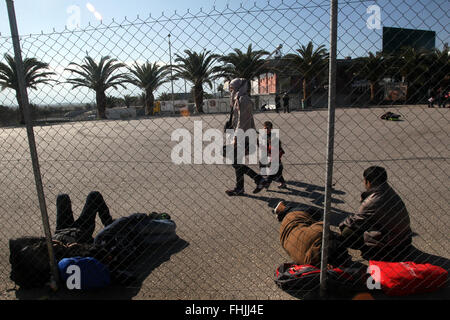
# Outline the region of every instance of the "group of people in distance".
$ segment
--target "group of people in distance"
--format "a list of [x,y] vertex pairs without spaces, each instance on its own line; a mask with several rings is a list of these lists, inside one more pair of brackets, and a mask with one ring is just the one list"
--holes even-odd
[[[401,260],[406,257],[411,248],[412,238],[409,215],[405,205],[400,197],[388,183],[386,170],[382,167],[374,166],[366,169],[363,174],[363,181],[366,190],[361,194],[361,206],[357,212],[347,217],[339,226],[339,232],[331,231],[331,239],[330,258],[333,263],[339,265],[346,262],[349,257],[346,253],[348,248],[360,250],[364,258],[371,260]],[[323,228],[323,221],[313,213],[306,212],[300,209],[288,207],[281,201],[273,211],[281,223],[280,230],[280,240],[282,246],[296,264],[308,264],[318,266],[320,262]],[[248,95],[248,82],[244,79],[235,79],[230,83],[231,105],[234,111],[233,130],[241,129],[244,131],[256,128],[252,113],[253,105]],[[230,196],[244,195],[244,174],[253,179],[256,185],[255,194],[268,187],[273,180],[279,181],[281,189],[286,187],[281,159],[284,153],[280,143],[280,165],[278,171],[268,176],[263,176],[244,165],[235,163],[233,166],[236,172],[236,187],[225,192]],[[272,122],[265,122],[264,127],[269,135],[273,127]],[[270,158],[270,143],[268,143],[268,155]]]
[[[283,103],[283,107],[284,113],[290,113],[290,100],[288,92],[285,92],[282,97]],[[281,105],[281,98],[279,94],[277,93],[275,97],[275,101],[276,111],[278,114],[282,108]]]
[[430,108],[434,108],[435,103],[437,104],[439,108],[446,108],[446,106],[450,97],[450,92],[449,90],[445,90],[443,87],[439,87],[437,90],[429,88],[428,93],[428,107]]

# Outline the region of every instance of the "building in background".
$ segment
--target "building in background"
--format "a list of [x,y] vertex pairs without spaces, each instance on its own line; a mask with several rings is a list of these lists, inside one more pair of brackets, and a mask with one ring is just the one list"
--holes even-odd
[[435,49],[436,41],[436,32],[428,30],[408,29],[403,28],[383,27],[383,53],[388,54],[394,54],[399,52],[402,48],[407,47],[411,47],[417,50],[423,49],[432,51],[431,50]]
[[258,80],[258,94],[263,95],[287,92],[290,94],[299,94],[302,89],[302,78],[300,73],[292,66],[292,62],[288,59],[282,58],[277,58],[268,61],[266,65],[267,72],[261,75]]

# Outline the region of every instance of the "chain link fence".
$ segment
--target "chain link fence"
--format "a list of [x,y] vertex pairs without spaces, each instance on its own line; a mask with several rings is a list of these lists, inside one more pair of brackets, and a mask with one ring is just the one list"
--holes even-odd
[[[155,299],[290,299],[318,289],[318,282],[303,290],[283,291],[274,282],[274,272],[280,264],[294,261],[292,250],[300,250],[306,241],[296,235],[297,225],[289,239],[288,227],[272,213],[281,200],[288,207],[311,213],[316,222],[323,218],[326,194],[328,79],[330,31],[330,3],[326,1],[293,1],[246,2],[239,7],[214,7],[208,10],[166,13],[156,17],[141,15],[82,27],[72,25],[61,31],[20,36],[30,107],[44,193],[53,237],[57,235],[57,198],[69,194],[75,221],[92,204],[102,207],[102,198],[109,210],[95,208],[104,215],[107,210],[115,221],[135,213],[167,213],[176,225],[176,239],[159,240],[137,249],[135,230],[124,224],[114,235],[130,245],[118,253],[110,270],[122,282],[119,291],[113,288],[97,293],[116,298]],[[363,171],[372,165],[386,168],[389,183],[402,199],[409,213],[413,248],[402,261],[428,262],[448,270],[449,246],[449,122],[448,103],[449,81],[449,4],[445,1],[349,1],[338,3],[337,58],[334,145],[330,221],[331,229],[337,232],[339,224],[358,210],[364,185]],[[5,298],[12,297],[10,239],[44,236],[23,112],[29,109],[19,101],[12,38],[3,34],[0,38],[0,113],[1,183],[0,220],[3,227],[0,233],[0,286]],[[205,133],[214,128],[222,133],[230,111],[229,79],[248,78],[256,128],[261,129],[268,120],[278,130],[284,153],[282,159],[285,184],[274,183],[257,194],[251,193],[256,186],[250,178],[245,179],[245,194],[230,198],[225,192],[236,185],[235,169],[229,164],[198,162],[210,142]],[[330,259],[344,260],[345,255],[366,274],[368,262],[356,248],[349,248],[338,254],[328,252]],[[393,213],[383,226],[377,220],[359,230],[390,232],[399,226]],[[182,132],[188,144],[188,163],[175,164],[179,142],[173,132]],[[44,249],[40,255],[26,255],[36,268],[49,262]],[[90,248],[62,249],[54,247],[57,260]],[[111,221],[96,219],[94,238]],[[145,232],[159,233],[150,222]],[[15,297],[32,293],[18,291]]]

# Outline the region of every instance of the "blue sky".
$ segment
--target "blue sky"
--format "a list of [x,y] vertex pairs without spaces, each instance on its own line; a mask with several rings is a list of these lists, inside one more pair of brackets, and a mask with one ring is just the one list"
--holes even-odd
[[[142,62],[148,60],[168,64],[170,59],[167,34],[171,32],[172,58],[186,49],[197,51],[205,49],[221,54],[230,53],[235,47],[245,51],[250,42],[255,49],[274,50],[279,44],[283,44],[283,54],[290,53],[311,41],[317,46],[322,44],[328,49],[329,29],[329,0],[190,0],[125,0],[14,0],[19,31],[22,36],[22,48],[25,56],[33,56],[51,64],[52,70],[58,73],[61,80],[68,75],[62,73],[71,61],[81,62],[86,53],[96,58],[105,55],[110,55],[130,65],[135,61]],[[365,55],[369,52],[382,51],[382,28],[369,28],[367,24],[373,14],[367,11],[370,6],[377,5],[380,9],[380,26],[424,29],[437,31],[436,47],[442,48],[444,42],[450,42],[450,2],[446,0],[379,0],[375,1],[361,0],[339,0],[338,58],[349,56],[356,57]],[[46,103],[78,100],[81,95],[86,97],[83,101],[92,101],[92,93],[85,91],[80,94],[66,86],[56,92],[47,86],[30,94],[34,99]],[[10,35],[5,0],[0,0],[0,57],[6,52],[11,52]],[[0,105],[6,99],[14,103],[14,96],[6,91],[0,92]],[[79,28],[72,32],[66,32],[65,28],[74,21],[79,21]],[[184,83],[176,83],[176,91],[184,91]],[[74,14],[73,8],[79,8],[79,15]],[[101,25],[98,20],[100,15],[103,21]],[[126,93],[137,94],[135,90]],[[121,96],[125,92],[116,92]]]
[[[15,5],[19,31],[21,35],[58,32],[62,31],[74,21],[78,21],[81,29],[99,25],[99,15],[105,25],[109,25],[114,21],[120,23],[124,21],[136,21],[138,15],[142,21],[151,16],[153,20],[165,20],[187,16],[188,9],[192,15],[201,15],[200,11],[211,13],[225,12],[227,6],[232,12],[241,8],[263,8],[294,7],[298,10],[298,14],[290,16],[288,12],[281,12],[271,31],[259,28],[266,23],[260,20],[271,17],[262,15],[258,22],[244,22],[249,25],[255,25],[260,35],[253,34],[247,37],[256,42],[264,39],[263,32],[280,33],[279,39],[271,39],[285,45],[283,54],[293,50],[298,46],[311,40],[317,45],[323,44],[328,47],[329,0],[270,0],[270,7],[267,0],[153,0],[15,0]],[[450,0],[374,0],[339,0],[339,38],[338,51],[340,57],[364,55],[369,51],[381,51],[382,29],[370,29],[365,25],[372,15],[366,9],[373,4],[380,7],[381,26],[388,26],[432,30],[437,32],[436,46],[441,49],[445,42],[450,42],[449,30],[450,26]],[[10,35],[8,20],[1,18],[0,23],[0,34],[4,37]],[[171,29],[165,28],[173,34],[174,43],[177,39],[177,30],[180,35],[186,30],[176,26],[176,19]],[[5,0],[0,0],[0,17],[7,17]],[[261,41],[262,49],[267,49],[268,45],[275,47],[280,43],[268,43]],[[200,39],[196,44],[215,50],[206,43],[199,44]],[[182,39],[183,43],[189,47],[193,42]],[[290,20],[291,26],[282,23],[284,19]],[[214,29],[215,34],[221,33],[221,29]],[[295,24],[300,27],[296,30],[292,29]],[[209,31],[216,27],[209,24]],[[72,8],[78,8],[79,13],[74,12]],[[243,43],[241,48],[246,48],[247,44]],[[249,16],[251,20],[259,17]],[[281,30],[284,24],[287,30]],[[237,25],[242,24],[237,18]],[[196,32],[202,32],[200,27]],[[184,50],[180,45],[179,50]],[[246,33],[248,29],[241,32]]]
[[[232,8],[240,5],[241,1],[231,0],[193,0],[189,1],[183,0],[91,0],[14,0],[17,18],[20,23],[19,30],[21,34],[37,33],[42,31],[49,32],[54,28],[58,31],[63,29],[69,16],[67,12],[68,8],[72,6],[78,6],[81,10],[81,22],[82,26],[86,26],[89,22],[96,23],[97,21],[93,13],[88,10],[86,6],[89,2],[95,7],[96,11],[100,13],[105,21],[109,21],[114,18],[121,19],[125,17],[136,17],[137,13],[143,16],[151,14],[155,16],[160,16],[162,12],[168,14],[172,14],[176,9],[178,13],[191,9],[198,12],[202,8],[209,10],[215,5],[219,8],[224,8],[228,3]],[[8,21],[4,19],[0,19],[0,33],[10,35]],[[6,7],[5,0],[0,0],[0,16],[6,15]],[[242,0],[244,4],[251,1]]]
[[[81,27],[97,23],[96,15],[87,9],[87,4],[92,4],[106,23],[114,19],[120,20],[126,17],[146,16],[150,14],[155,17],[160,17],[162,13],[169,17],[175,12],[184,14],[188,9],[197,14],[202,9],[209,12],[215,6],[219,11],[227,6],[233,9],[238,9],[240,5],[244,7],[252,7],[254,3],[261,5],[266,4],[268,0],[193,0],[189,1],[183,0],[88,0],[14,0],[20,34],[26,34],[44,32],[51,32],[54,28],[58,31],[63,30],[70,15],[67,10],[72,6],[76,6],[80,8]],[[360,0],[339,0],[341,10],[345,7],[351,10],[347,13],[340,11],[340,23],[344,24],[348,17],[353,21],[355,17],[368,18],[369,15],[364,12],[367,7],[374,4],[379,5],[382,10],[382,25],[396,23],[407,25],[413,23],[417,23],[417,19],[423,18],[422,27],[436,28],[435,21],[430,15],[440,18],[440,23],[448,29],[449,25],[449,14],[450,4],[448,0],[376,0],[372,1]],[[328,6],[329,0],[301,0],[297,3],[307,6]],[[0,23],[0,33],[5,36],[10,34],[8,20],[1,18]],[[7,14],[5,0],[0,0],[0,16],[5,18]],[[284,1],[278,0],[270,0],[271,4],[275,6]],[[285,0],[284,3],[292,3],[297,2],[292,0]],[[427,25],[427,20],[432,22]]]

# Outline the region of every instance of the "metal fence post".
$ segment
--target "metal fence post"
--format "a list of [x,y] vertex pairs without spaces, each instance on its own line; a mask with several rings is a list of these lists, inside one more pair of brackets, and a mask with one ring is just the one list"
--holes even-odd
[[335,114],[336,96],[336,67],[337,45],[337,18],[338,0],[331,0],[330,35],[329,77],[328,110],[328,131],[327,154],[326,185],[325,195],[323,231],[321,264],[320,285],[320,296],[325,297],[327,290],[327,276],[328,254],[330,225],[329,220],[329,215],[331,204],[332,186],[334,151]]
[[18,87],[21,96],[29,146],[38,197],[42,219],[47,245],[49,256],[49,261],[52,273],[51,282],[50,284],[53,290],[57,290],[59,277],[52,245],[52,238],[43,188],[37,151],[35,140],[27,90],[25,82],[23,61],[21,51],[20,42],[13,0],[6,0],[12,38],[15,56],[16,70],[17,75]]

